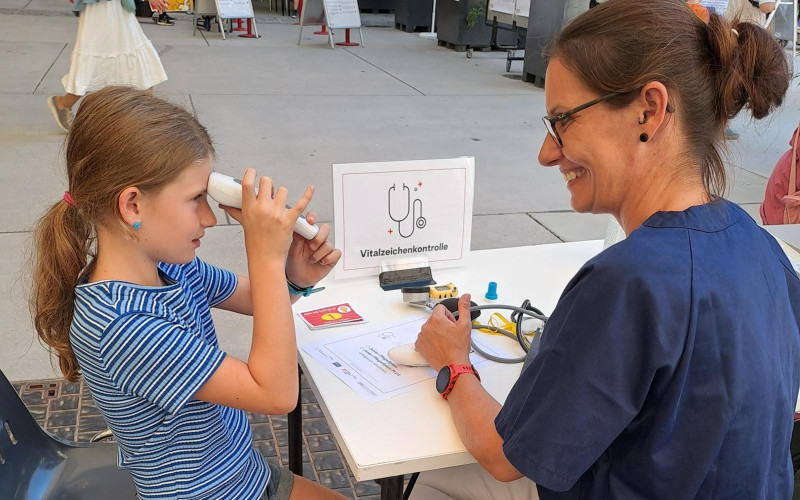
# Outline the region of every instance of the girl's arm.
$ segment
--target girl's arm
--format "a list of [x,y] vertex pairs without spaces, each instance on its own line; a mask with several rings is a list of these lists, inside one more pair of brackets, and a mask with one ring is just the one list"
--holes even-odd
[[[293,233],[293,240],[286,259],[286,277],[299,286],[313,286],[326,276],[333,268],[343,254],[328,241],[330,230],[329,224],[321,224],[318,234],[311,240],[307,240]],[[217,306],[222,309],[252,316],[252,299],[249,276],[238,276],[238,285],[236,290],[228,299]],[[316,216],[315,212],[309,212],[306,217],[309,223],[316,224]],[[296,295],[291,295],[290,300],[292,304],[300,298]]]
[[[293,316],[286,286],[286,270],[287,254],[293,242],[292,233],[295,221],[307,206],[313,194],[313,188],[309,187],[293,208],[286,209],[287,190],[281,187],[271,196],[255,196],[255,171],[249,168],[242,179],[243,191],[243,210],[230,209],[228,213],[241,223],[245,232],[245,243],[248,259],[248,281],[240,283],[235,294],[224,303],[253,314],[253,337],[249,356],[246,362],[227,356],[209,379],[195,395],[196,399],[231,407],[268,414],[286,413],[295,407],[298,393],[297,356]],[[261,177],[259,193],[272,193],[272,182],[268,177]]]

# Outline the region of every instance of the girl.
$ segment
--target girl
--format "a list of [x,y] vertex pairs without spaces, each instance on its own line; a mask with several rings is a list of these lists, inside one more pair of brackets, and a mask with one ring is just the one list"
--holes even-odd
[[[31,306],[38,335],[57,353],[63,375],[74,382],[82,373],[94,399],[119,444],[119,466],[131,472],[140,498],[243,499],[339,499],[344,497],[268,463],[252,446],[251,431],[244,410],[278,415],[292,410],[298,395],[296,344],[290,301],[326,276],[342,254],[326,240],[331,228],[324,224],[311,242],[292,234],[294,223],[313,197],[313,187],[309,187],[292,209],[286,209],[287,189],[274,190],[274,198],[255,195],[255,170],[248,169],[243,178],[243,209],[224,208],[244,229],[249,276],[238,276],[205,263],[194,256],[206,229],[217,223],[205,194],[215,154],[207,131],[186,111],[140,91],[119,87],[108,87],[85,98],[69,135],[66,156],[69,191],[37,222]],[[219,349],[209,307],[216,307],[253,316],[253,338],[247,362],[228,357]],[[260,193],[273,193],[272,181],[264,176],[259,183]]]

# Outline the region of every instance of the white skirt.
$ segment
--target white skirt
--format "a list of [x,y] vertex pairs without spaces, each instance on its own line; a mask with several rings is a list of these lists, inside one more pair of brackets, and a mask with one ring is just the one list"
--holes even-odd
[[119,0],[101,0],[96,3],[86,4],[80,14],[76,43],[71,58],[70,72],[61,79],[66,92],[75,95],[84,95],[88,92],[95,91],[109,85],[125,85],[144,90],[166,80],[167,77],[158,55],[150,40],[145,36],[134,13],[126,11]]

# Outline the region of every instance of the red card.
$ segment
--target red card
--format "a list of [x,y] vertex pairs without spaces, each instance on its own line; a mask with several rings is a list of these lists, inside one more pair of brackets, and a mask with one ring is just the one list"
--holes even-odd
[[348,303],[343,303],[318,309],[297,313],[311,329],[315,329],[331,327],[346,324],[360,323],[365,321],[363,317],[355,311],[353,307]]

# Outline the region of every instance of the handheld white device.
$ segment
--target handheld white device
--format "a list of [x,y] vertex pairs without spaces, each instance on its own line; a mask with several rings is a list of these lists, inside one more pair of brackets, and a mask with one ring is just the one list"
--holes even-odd
[[409,343],[396,346],[390,349],[387,354],[389,358],[398,364],[414,367],[429,366],[428,362],[425,359],[415,348],[414,343]]
[[[212,172],[209,178],[207,191],[209,195],[220,204],[236,208],[241,208],[242,202],[242,186],[240,180],[217,172]],[[297,220],[293,231],[307,239],[313,239],[317,234],[320,228],[315,224],[313,225],[308,223],[302,214]]]

